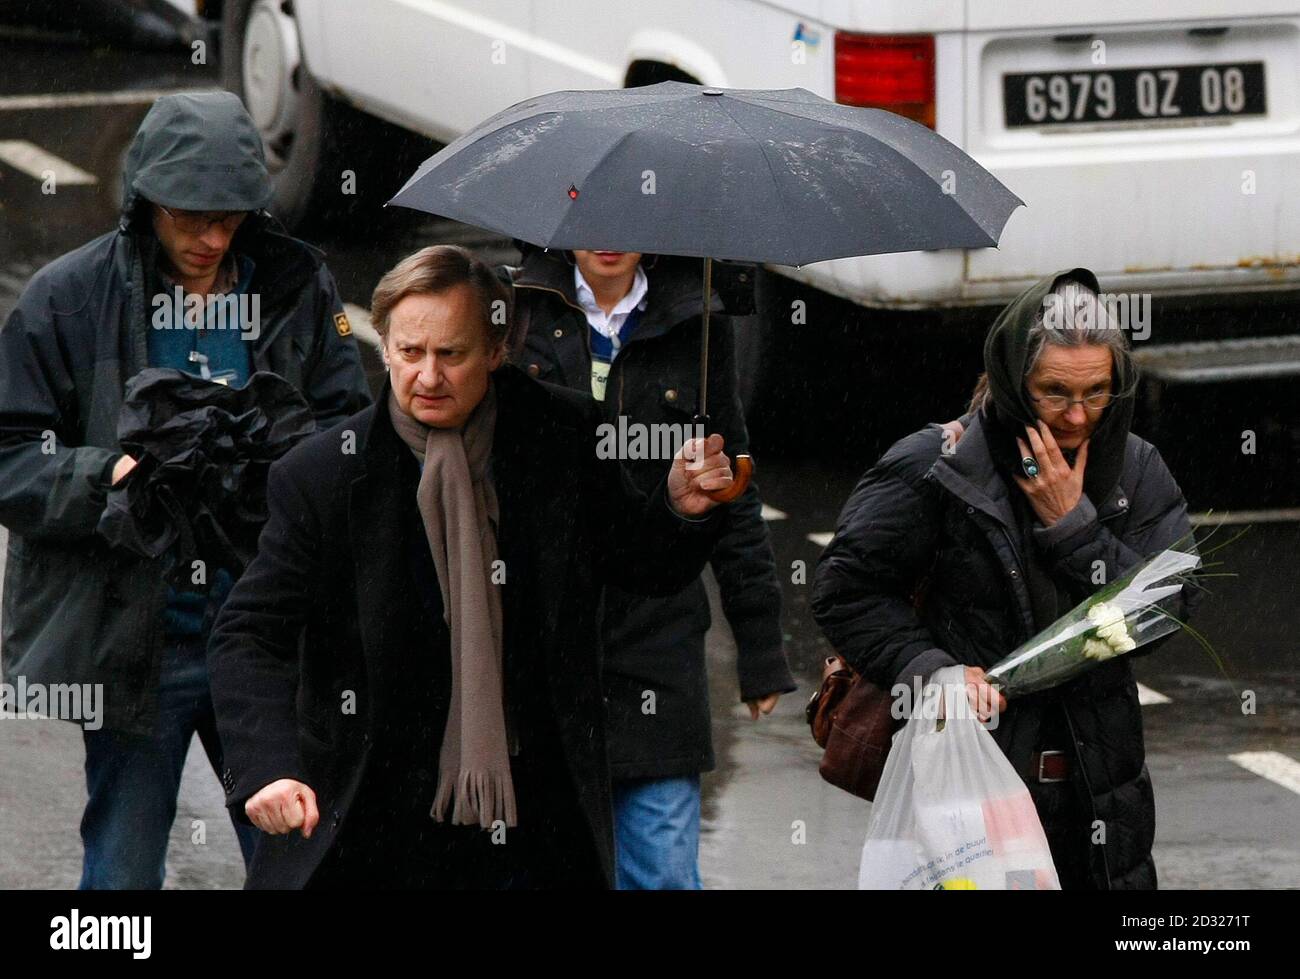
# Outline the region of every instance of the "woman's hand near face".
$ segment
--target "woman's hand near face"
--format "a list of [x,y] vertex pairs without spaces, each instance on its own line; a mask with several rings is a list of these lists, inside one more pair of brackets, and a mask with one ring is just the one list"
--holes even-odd
[[1066,461],[1048,426],[1040,421],[1036,427],[1026,426],[1027,440],[1016,438],[1023,457],[1034,456],[1040,472],[1036,478],[1014,476],[1016,483],[1025,494],[1043,526],[1052,526],[1075,508],[1082,495],[1089,440],[1080,444],[1073,469]]

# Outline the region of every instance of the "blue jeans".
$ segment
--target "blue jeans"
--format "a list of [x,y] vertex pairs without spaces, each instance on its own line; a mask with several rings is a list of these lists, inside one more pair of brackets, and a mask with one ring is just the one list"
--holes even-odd
[[675,778],[614,780],[613,786],[616,856],[616,883],[619,890],[702,889],[698,866],[700,809],[700,781],[698,775]]
[[[199,639],[176,642],[165,649],[160,680],[159,715],[152,737],[107,730],[83,731],[88,800],[81,824],[84,855],[80,889],[158,889],[162,887],[169,834],[176,815],[178,793],[185,761],[193,735],[197,732],[214,771],[221,773],[222,762],[208,680],[204,641]],[[235,828],[246,867],[251,859],[258,830],[236,822]]]

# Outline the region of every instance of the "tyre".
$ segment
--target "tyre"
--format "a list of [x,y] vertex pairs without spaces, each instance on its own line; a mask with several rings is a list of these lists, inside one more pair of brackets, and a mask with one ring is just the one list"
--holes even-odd
[[363,213],[371,218],[428,152],[428,143],[335,100],[319,87],[303,56],[291,4],[285,0],[225,0],[222,11],[221,80],[224,87],[241,96],[262,136],[269,169],[274,182],[274,200],[268,209],[291,230],[332,228]]

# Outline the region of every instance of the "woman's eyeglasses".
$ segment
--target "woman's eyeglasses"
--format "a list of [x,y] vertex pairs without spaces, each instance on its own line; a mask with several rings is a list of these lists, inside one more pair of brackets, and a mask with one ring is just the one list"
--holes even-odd
[[1110,392],[1100,392],[1081,399],[1072,400],[1063,395],[1048,395],[1037,397],[1030,395],[1031,399],[1049,411],[1056,413],[1064,412],[1075,404],[1083,404],[1086,409],[1096,411],[1106,409],[1117,396]]
[[219,224],[225,232],[233,233],[238,229],[249,212],[243,211],[206,213],[178,210],[174,210],[162,205],[158,205],[161,210],[165,212],[179,230],[188,234],[203,234],[214,224]]

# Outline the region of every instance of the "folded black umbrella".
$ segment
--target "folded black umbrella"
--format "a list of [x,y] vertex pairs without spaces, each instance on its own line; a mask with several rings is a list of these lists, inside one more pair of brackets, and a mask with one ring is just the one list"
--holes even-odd
[[315,430],[314,417],[301,395],[284,378],[269,372],[256,372],[242,388],[229,387],[173,369],[146,368],[128,381],[118,425],[118,437],[123,450],[139,461],[136,467],[109,492],[106,510],[97,531],[112,544],[151,559],[167,554],[172,567],[187,574],[193,560],[202,560],[209,569],[225,568],[238,575],[251,560],[266,516],[266,480],[270,464]]

